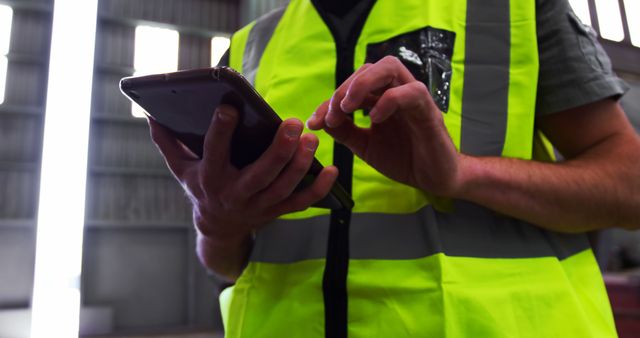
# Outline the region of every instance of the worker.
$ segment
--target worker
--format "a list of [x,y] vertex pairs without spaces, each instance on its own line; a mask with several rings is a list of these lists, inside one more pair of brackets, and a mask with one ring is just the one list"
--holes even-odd
[[[233,35],[228,64],[243,73],[284,120],[267,151],[252,164],[239,170],[229,163],[229,143],[240,116],[232,106],[218,106],[206,136],[202,161],[191,154],[162,127],[151,121],[151,135],[193,203],[198,255],[206,267],[236,283],[221,295],[227,337],[359,338],[364,337],[614,337],[616,332],[603,281],[584,232],[609,227],[638,228],[640,216],[640,142],[617,102],[627,86],[612,73],[610,62],[592,32],[577,19],[566,0],[339,0],[291,0],[288,5],[256,20]],[[308,208],[326,195],[336,181],[351,193],[356,205],[352,210]],[[313,184],[303,190],[296,190],[315,155],[325,166]],[[304,121],[313,132],[303,133]]]

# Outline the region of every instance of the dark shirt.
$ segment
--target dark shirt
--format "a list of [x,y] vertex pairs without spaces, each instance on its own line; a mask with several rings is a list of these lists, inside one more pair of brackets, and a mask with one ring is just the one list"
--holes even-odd
[[618,99],[628,90],[628,86],[613,73],[610,60],[597,39],[596,33],[589,27],[581,23],[572,10],[567,0],[537,0],[537,30],[539,50],[540,67],[538,85],[536,115],[542,116],[591,103],[608,98]]

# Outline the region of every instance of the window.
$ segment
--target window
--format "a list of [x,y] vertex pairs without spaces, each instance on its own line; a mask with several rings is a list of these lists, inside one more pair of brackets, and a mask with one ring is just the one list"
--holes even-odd
[[630,34],[630,39],[632,44],[637,47],[640,47],[640,1],[636,0],[625,0],[624,3]]
[[226,37],[222,37],[218,36],[211,39],[211,66],[213,67],[217,66],[223,56],[228,49],[230,45],[230,39]]
[[[595,7],[599,24],[599,32],[601,37],[608,40],[619,42],[625,39],[623,24],[623,19],[627,22],[630,36],[628,38],[634,46],[640,47],[640,1],[634,0],[623,0],[626,16],[626,18],[622,18],[622,13],[618,0],[595,0]],[[583,23],[591,26],[591,21],[589,4],[589,0],[569,0],[571,6],[573,10]]]
[[583,24],[591,26],[590,10],[589,9],[588,0],[569,0],[571,6],[573,10]]
[[[148,26],[137,26],[135,34],[134,65],[135,70],[134,75],[137,76],[158,73],[176,71],[178,66],[178,58],[179,36],[178,32],[174,30]],[[143,117],[145,116],[141,108],[134,103],[132,106],[132,115],[136,117]]]
[[4,5],[0,5],[0,104],[4,103],[6,81],[8,62],[8,57],[11,34],[11,29],[13,12],[11,7]]
[[596,0],[596,10],[598,15],[598,19],[600,34],[604,39],[615,41],[622,41],[624,38],[624,31],[622,25],[621,13],[618,0]]

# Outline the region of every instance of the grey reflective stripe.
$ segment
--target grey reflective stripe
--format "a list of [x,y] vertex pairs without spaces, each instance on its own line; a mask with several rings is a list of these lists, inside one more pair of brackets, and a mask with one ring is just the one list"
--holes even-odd
[[286,8],[286,6],[274,10],[258,19],[250,31],[243,56],[242,69],[244,76],[248,79],[251,84],[255,85],[255,79],[261,58]]
[[277,220],[265,226],[256,233],[254,244],[250,258],[251,261],[257,261],[275,263],[288,263],[311,259],[324,258],[326,254],[330,221],[330,215],[326,215],[300,220]]
[[467,17],[465,49],[464,84],[462,102],[461,141],[461,151],[465,154],[487,156],[500,156],[504,147],[504,143],[506,136],[509,86],[510,52],[510,7],[509,0],[467,0]]
[[[350,259],[382,259],[393,260],[422,258],[438,253],[443,253],[450,256],[486,258],[519,258],[552,257],[563,259],[590,248],[585,235],[561,234],[547,231],[527,223],[503,216],[480,206],[465,202],[456,202],[456,212],[449,214],[439,212],[430,207],[426,207],[414,214],[403,215],[381,214],[353,214],[352,218],[350,240]],[[301,220],[279,220],[268,225],[258,232],[250,260],[257,262],[280,263],[289,263],[325,257],[329,222],[328,215]]]

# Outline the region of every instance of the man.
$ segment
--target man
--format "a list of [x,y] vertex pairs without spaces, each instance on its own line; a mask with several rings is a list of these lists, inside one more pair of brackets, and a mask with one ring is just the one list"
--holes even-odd
[[[228,337],[476,337],[615,336],[614,325],[599,270],[582,232],[605,227],[638,228],[640,216],[640,143],[615,100],[625,91],[594,39],[572,14],[566,1],[477,0],[439,1],[402,0],[328,1],[293,0],[286,8],[269,14],[233,35],[229,64],[245,74],[284,120],[270,148],[254,163],[240,171],[229,164],[229,142],[239,115],[231,106],[218,107],[205,140],[205,157],[199,162],[162,128],[151,122],[152,136],[194,204],[199,256],[205,266],[237,283],[225,294],[225,326]],[[306,209],[327,194],[335,179],[352,192],[356,205],[352,211]],[[327,166],[309,189],[295,190],[315,155]],[[552,164],[547,137],[566,160]],[[303,121],[314,110],[306,125],[317,134],[303,134]]]

